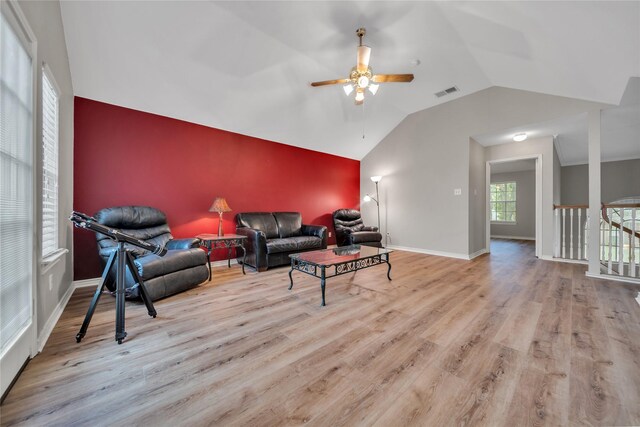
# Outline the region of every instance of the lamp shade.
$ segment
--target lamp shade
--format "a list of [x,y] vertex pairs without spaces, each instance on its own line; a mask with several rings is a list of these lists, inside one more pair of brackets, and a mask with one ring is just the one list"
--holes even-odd
[[227,203],[224,197],[216,197],[214,201],[209,210],[211,212],[223,213],[224,212],[231,212],[232,210]]
[[383,176],[373,176],[369,179],[372,179],[370,180],[376,183],[381,181],[382,177]]

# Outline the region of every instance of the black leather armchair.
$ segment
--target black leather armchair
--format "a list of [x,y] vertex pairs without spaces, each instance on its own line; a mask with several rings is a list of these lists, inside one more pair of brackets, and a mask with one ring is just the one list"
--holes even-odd
[[[173,239],[164,213],[158,209],[143,206],[108,207],[99,211],[95,216],[99,223],[122,231],[135,237],[157,245],[162,245],[168,250],[166,255],[161,257],[136,246],[124,244],[134,257],[134,262],[152,300],[156,300],[194,287],[208,279],[207,254],[199,248],[200,240],[195,238],[183,239]],[[117,243],[108,237],[101,234],[96,234],[103,269],[112,252],[117,249]],[[140,299],[139,289],[130,271],[127,269],[125,276],[126,282],[126,299]],[[113,271],[107,282],[107,289],[115,291],[115,271]]]
[[337,246],[345,246],[357,244],[362,245],[378,247],[382,247],[382,236],[377,227],[369,226],[364,226],[361,214],[358,210],[348,209],[340,209],[333,212],[333,220],[336,233]]
[[301,214],[297,212],[249,212],[236,214],[236,234],[248,236],[245,263],[255,268],[259,271],[264,271],[270,267],[290,264],[289,254],[327,248],[327,227],[323,226],[302,224]]

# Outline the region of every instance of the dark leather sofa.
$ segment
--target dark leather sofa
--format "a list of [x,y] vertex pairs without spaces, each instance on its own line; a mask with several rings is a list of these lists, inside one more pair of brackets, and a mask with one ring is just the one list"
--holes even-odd
[[236,234],[248,236],[248,241],[246,245],[246,258],[245,263],[255,268],[259,271],[263,271],[271,267],[290,264],[289,254],[327,248],[327,227],[323,226],[302,224],[301,214],[297,212],[247,212],[236,214]]
[[361,213],[357,210],[349,209],[340,209],[333,212],[333,220],[336,233],[337,246],[345,246],[358,244],[367,246],[382,247],[382,236],[377,227],[371,226],[365,226],[361,217]]
[[[165,256],[161,257],[136,246],[125,244],[134,257],[134,262],[152,300],[156,300],[194,287],[208,279],[207,254],[199,248],[200,240],[195,238],[183,239],[173,239],[164,213],[156,208],[142,206],[108,207],[99,211],[95,216],[99,223],[122,231],[135,237],[157,245],[162,245],[168,250]],[[101,234],[96,234],[103,269],[112,252],[116,250],[117,242]],[[140,299],[139,289],[129,269],[126,270],[126,299]],[[107,282],[107,289],[115,291],[115,268]]]

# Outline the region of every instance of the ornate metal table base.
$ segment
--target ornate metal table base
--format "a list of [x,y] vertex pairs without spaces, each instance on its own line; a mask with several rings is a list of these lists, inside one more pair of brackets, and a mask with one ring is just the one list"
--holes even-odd
[[212,252],[217,249],[227,249],[227,256],[228,266],[230,269],[231,253],[231,248],[237,248],[242,250],[242,271],[245,275],[245,268],[246,252],[243,243],[247,238],[246,236],[236,235],[227,235],[219,236],[211,234],[202,234],[202,235],[195,236],[202,241],[203,246],[207,249],[207,258],[209,270],[209,281],[211,281],[212,277],[211,259],[210,258]]
[[325,306],[325,285],[328,278],[350,273],[377,265],[386,263],[388,265],[387,276],[388,280],[392,280],[390,276],[391,266],[389,259],[389,252],[360,258],[349,260],[326,265],[293,257],[291,259],[291,270],[289,271],[290,285],[288,289],[291,290],[293,286],[292,272],[296,270],[321,279],[321,284],[322,302],[321,306]]

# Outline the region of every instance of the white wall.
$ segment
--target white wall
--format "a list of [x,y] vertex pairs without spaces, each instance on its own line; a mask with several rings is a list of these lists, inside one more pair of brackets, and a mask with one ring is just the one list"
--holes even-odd
[[[381,185],[381,209],[383,232],[390,232],[391,245],[464,257],[474,252],[476,248],[470,236],[481,235],[484,231],[479,229],[486,217],[486,209],[476,209],[478,201],[469,188],[481,186],[475,182],[484,172],[484,167],[474,167],[472,175],[469,137],[499,130],[576,114],[603,106],[590,102],[499,87],[492,87],[410,115],[382,140],[361,162],[361,195],[371,191],[370,175],[384,175]],[[367,223],[375,223],[375,205],[362,205],[363,217]],[[462,189],[462,196],[453,196],[456,188]],[[474,165],[478,158],[474,155]],[[485,185],[483,177],[480,184]],[[552,168],[552,158],[549,163]]]
[[[38,157],[36,180],[38,184],[38,191],[35,198],[35,207],[37,212],[41,212],[42,176],[41,170],[42,164],[42,106],[40,102],[42,98],[42,74],[41,70],[43,62],[48,65],[61,92],[59,107],[60,122],[59,137],[60,150],[59,165],[59,223],[60,227],[59,246],[72,250],[72,224],[66,219],[72,209],[73,193],[73,91],[59,1],[21,1],[18,3],[37,39],[37,60],[33,63],[38,67],[37,108],[37,123],[36,148]],[[37,332],[39,337],[47,333],[53,322],[57,319],[59,304],[72,285],[72,255],[70,251],[45,273],[40,266],[37,276]],[[40,260],[42,232],[38,226],[36,259]],[[40,224],[41,213],[38,217]]]
[[[622,198],[640,195],[640,159],[626,160],[601,163],[601,198],[603,203],[609,203]],[[588,204],[588,165],[575,165],[562,167],[562,204],[567,204],[571,205],[580,204]]]
[[508,182],[516,182],[516,224],[500,224],[492,223],[490,227],[491,236],[535,239],[535,170],[491,174],[491,183]]
[[561,203],[562,193],[562,180],[561,165],[557,149],[555,144],[553,144],[553,178],[554,176],[553,185],[553,202],[556,206]]
[[[469,209],[472,211],[486,210],[486,188],[485,184],[486,178],[486,171],[485,148],[472,138],[470,138],[469,143]],[[486,223],[483,216],[477,215],[469,215],[469,253],[474,255],[484,250],[486,245]]]

